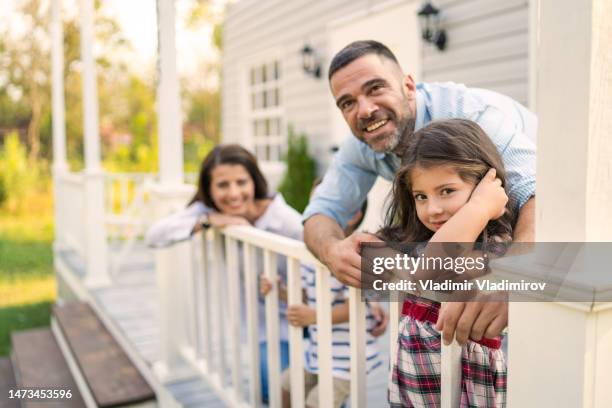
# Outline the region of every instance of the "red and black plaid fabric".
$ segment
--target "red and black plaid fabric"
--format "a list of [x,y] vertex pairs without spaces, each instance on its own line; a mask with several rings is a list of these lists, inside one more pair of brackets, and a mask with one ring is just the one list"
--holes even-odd
[[[421,298],[411,298],[405,301],[399,328],[397,350],[389,380],[388,398],[391,407],[440,408],[440,381],[441,337],[439,332],[433,327],[436,321],[440,304]],[[503,354],[500,348],[501,338],[487,339],[479,343],[470,340],[462,349],[462,377],[461,408],[496,408],[505,407],[507,372]]]

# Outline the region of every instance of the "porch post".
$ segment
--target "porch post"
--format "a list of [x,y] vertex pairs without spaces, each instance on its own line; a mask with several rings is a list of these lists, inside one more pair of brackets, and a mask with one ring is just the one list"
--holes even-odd
[[[157,0],[158,38],[158,78],[157,99],[159,162],[159,182],[152,190],[155,217],[160,218],[186,206],[188,200],[193,193],[193,187],[183,185],[183,145],[179,88],[175,39],[175,13],[174,0]],[[183,243],[156,251],[155,260],[157,286],[159,293],[159,311],[161,346],[161,360],[155,364],[155,372],[161,381],[168,381],[193,374],[192,370],[184,363],[182,352],[188,344],[185,314],[188,306],[182,289],[183,285],[178,277],[190,276],[192,253],[189,243]]]
[[[612,138],[612,116],[612,59],[608,52],[612,47],[612,3],[607,1],[540,0],[537,93],[536,106],[539,119],[538,140],[536,241],[612,241]],[[607,304],[511,303],[510,307],[508,391],[508,406],[603,407],[612,406],[612,389],[608,386],[612,375],[612,352],[609,346],[612,333],[612,311]]]
[[62,245],[65,225],[63,211],[61,187],[61,177],[69,170],[67,165],[66,154],[65,111],[63,68],[64,63],[63,36],[63,30],[61,16],[61,0],[53,0],[51,3],[51,26],[50,26],[52,46],[52,124],[53,158],[52,170],[53,182],[54,206],[55,234],[55,245]]
[[175,37],[175,12],[173,0],[157,0],[158,28],[158,70],[157,107],[159,138],[158,142],[159,148],[159,160],[160,180],[161,184],[166,186],[179,185],[183,183],[183,141],[182,136],[179,79],[177,71]]
[[83,87],[83,104],[85,159],[85,200],[87,225],[83,226],[86,230],[86,271],[85,284],[90,287],[98,287],[110,284],[107,263],[107,246],[104,215],[104,184],[103,173],[100,163],[100,150],[98,112],[98,101],[96,71],[93,50],[94,39],[93,30],[94,0],[80,0],[80,19],[81,27],[80,31]]
[[52,50],[52,119],[53,141],[53,171],[54,175],[68,170],[66,158],[65,109],[63,67],[64,63],[63,30],[61,16],[61,0],[52,0],[51,9],[51,28]]

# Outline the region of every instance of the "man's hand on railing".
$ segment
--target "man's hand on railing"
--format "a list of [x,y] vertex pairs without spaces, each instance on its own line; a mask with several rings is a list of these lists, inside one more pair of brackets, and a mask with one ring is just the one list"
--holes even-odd
[[298,304],[296,305],[290,305],[287,309],[287,319],[290,324],[294,326],[298,326],[302,327],[314,324],[316,323],[316,310],[309,307],[303,304]]
[[[442,303],[435,328],[442,332],[442,337],[444,344],[449,345],[455,338],[460,345],[465,344],[468,339],[479,340],[483,337],[489,338],[493,338],[501,334],[502,330],[507,327],[508,321],[508,302],[498,301],[485,301],[463,302],[448,302]],[[492,294],[498,297],[498,294]]]
[[381,242],[376,236],[368,233],[357,232],[341,240],[334,241],[325,252],[322,260],[338,280],[346,285],[360,288],[362,283],[361,268],[361,258],[360,251],[362,242]]
[[381,336],[385,331],[387,327],[389,320],[389,315],[385,309],[377,302],[373,301],[369,302],[372,314],[377,322],[377,325],[371,330],[371,334],[375,337]]

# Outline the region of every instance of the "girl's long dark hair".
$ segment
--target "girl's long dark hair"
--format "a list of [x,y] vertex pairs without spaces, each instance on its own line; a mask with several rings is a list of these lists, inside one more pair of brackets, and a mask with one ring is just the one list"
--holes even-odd
[[[418,218],[411,183],[411,172],[416,167],[428,168],[443,165],[453,167],[464,181],[477,184],[490,168],[495,168],[502,185],[507,191],[506,174],[502,160],[495,146],[479,125],[472,121],[461,119],[449,119],[432,123],[414,133],[405,153],[402,158],[402,165],[395,178],[391,197],[392,201],[387,212],[384,227],[376,234],[385,241],[409,243],[410,242],[423,242],[429,240],[434,234]],[[514,203],[509,200],[504,214],[500,219],[490,220],[482,234],[488,237],[484,240],[510,241],[515,220]],[[478,241],[483,240],[482,235]]]
[[255,186],[254,199],[263,199],[268,197],[268,188],[266,180],[257,164],[257,160],[254,155],[244,148],[238,145],[232,144],[228,145],[218,145],[209,153],[203,161],[200,170],[197,185],[197,191],[193,198],[190,200],[189,205],[198,201],[213,209],[218,210],[213,200],[210,192],[210,188],[212,180],[212,172],[215,167],[222,164],[235,165],[241,165],[246,169],[253,181]]

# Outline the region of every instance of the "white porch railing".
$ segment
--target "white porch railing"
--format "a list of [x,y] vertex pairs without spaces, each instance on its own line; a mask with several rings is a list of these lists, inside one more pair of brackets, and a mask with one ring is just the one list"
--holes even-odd
[[[106,173],[104,174],[105,208],[105,219],[107,226],[107,236],[112,239],[129,239],[143,232],[145,228],[154,219],[150,205],[151,197],[151,186],[158,181],[158,173],[143,172],[121,173]],[[190,173],[184,173],[185,184],[194,185],[197,174]]]
[[148,217],[143,213],[146,204],[149,199],[148,195],[147,186],[156,181],[157,177],[156,173],[105,173],[104,177],[105,191],[105,219],[107,226],[107,233],[110,238],[129,238],[137,234],[142,232],[144,220]]
[[[180,246],[202,247],[202,263],[189,263],[187,271],[159,267],[157,272],[168,276],[159,278],[162,303],[161,328],[164,372],[168,374],[187,365],[213,386],[219,396],[230,406],[260,407],[258,303],[257,282],[261,272],[272,282],[276,282],[278,262],[285,257],[287,264],[287,278],[288,304],[302,303],[300,262],[316,266],[317,318],[320,406],[328,406],[333,399],[332,364],[332,335],[330,273],[306,248],[304,243],[248,227],[230,227],[223,230],[211,230],[192,242],[161,250],[166,260],[175,259],[190,253]],[[351,369],[351,407],[366,407],[366,375],[365,366],[366,312],[359,288],[349,288]],[[281,407],[278,291],[275,287],[265,298],[266,318],[266,336],[268,351],[269,407]],[[289,326],[292,407],[304,407],[305,399],[303,367],[304,356],[302,327]],[[460,373],[458,347],[443,347],[443,407],[458,407]],[[390,349],[392,354],[397,340],[398,308],[392,307]],[[170,282],[169,273],[175,279],[187,279],[191,290],[187,293],[180,285]],[[248,361],[248,394],[244,392],[243,379],[245,361]],[[256,250],[263,252],[263,271],[257,270]],[[246,320],[247,344],[241,341],[243,334],[241,328]],[[240,303],[240,293],[245,293],[246,308],[242,309]]]

